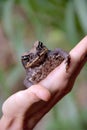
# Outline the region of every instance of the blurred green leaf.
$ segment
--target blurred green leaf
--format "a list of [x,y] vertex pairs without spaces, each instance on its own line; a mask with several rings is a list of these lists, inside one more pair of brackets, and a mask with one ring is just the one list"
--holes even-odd
[[10,36],[11,38],[13,35],[13,30],[12,19],[13,21],[12,16],[12,11],[14,3],[14,0],[8,0],[6,1],[5,2],[3,8],[3,14],[2,21],[3,19],[4,28],[6,32],[6,34]]
[[82,27],[84,33],[87,34],[87,1],[85,0],[74,0],[75,8],[77,14],[79,19],[79,21]]
[[79,38],[78,39],[78,34],[75,21],[75,11],[74,6],[72,1],[69,1],[67,4],[65,16],[65,26],[67,31],[68,39],[72,41],[70,42],[76,44]]
[[4,92],[4,96],[5,94],[6,96],[10,94],[10,89],[9,89],[7,84],[6,83],[6,76],[5,72],[1,69],[0,70],[0,87],[3,87],[1,88]]
[[20,66],[17,66],[11,70],[10,71],[7,78],[6,79],[6,83],[9,87],[11,90],[12,86],[14,86],[17,81],[19,80],[19,76],[20,78],[23,73],[21,70],[22,70]]

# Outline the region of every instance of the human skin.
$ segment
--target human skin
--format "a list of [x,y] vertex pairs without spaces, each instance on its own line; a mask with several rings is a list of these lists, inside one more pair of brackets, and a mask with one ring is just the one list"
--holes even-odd
[[10,97],[3,103],[2,110],[3,115],[0,121],[0,130],[32,130],[36,125],[41,118],[57,103],[58,103],[61,98],[62,98],[72,90],[74,83],[81,70],[86,62],[87,58],[87,36],[81,40],[70,52],[71,60],[70,65],[68,71],[66,71],[66,62],[64,61],[61,65],[56,68],[43,80],[37,84],[35,85],[33,85],[29,88],[25,90],[20,91],[16,93]]

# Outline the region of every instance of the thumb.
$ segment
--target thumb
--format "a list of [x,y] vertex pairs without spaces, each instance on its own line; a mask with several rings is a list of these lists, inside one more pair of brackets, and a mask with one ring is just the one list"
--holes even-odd
[[34,85],[29,88],[25,90],[18,92],[7,99],[4,103],[2,109],[3,114],[6,116],[11,116],[11,117],[15,115],[16,116],[24,115],[24,114],[27,110],[27,108],[28,110],[30,106],[36,102],[40,101],[41,100],[48,101],[50,99],[51,95],[47,88],[45,88],[39,85]]

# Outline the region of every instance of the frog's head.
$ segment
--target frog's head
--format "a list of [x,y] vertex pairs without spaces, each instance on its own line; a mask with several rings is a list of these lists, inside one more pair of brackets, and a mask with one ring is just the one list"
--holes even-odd
[[28,69],[26,68],[29,68],[33,66],[42,60],[44,59],[40,57],[44,57],[45,55],[48,51],[49,50],[45,47],[47,46],[44,46],[42,42],[38,41],[37,40],[31,50],[27,52],[23,55],[21,56],[21,60],[24,67],[24,68]]

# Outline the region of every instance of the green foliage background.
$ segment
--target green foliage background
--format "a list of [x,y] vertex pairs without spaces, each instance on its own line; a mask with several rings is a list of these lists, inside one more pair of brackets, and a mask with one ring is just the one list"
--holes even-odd
[[[28,49],[26,48],[30,48],[32,43],[37,39],[42,41],[46,43],[49,48],[61,47],[64,49],[68,50],[68,51],[77,44],[80,40],[82,38],[87,34],[87,0],[0,0],[0,22],[3,29],[7,38],[9,39],[11,47],[15,50],[16,54],[16,58],[17,62],[15,66],[11,67],[6,73],[1,67],[0,70],[0,83],[2,87],[1,89],[3,93],[0,100],[1,108],[3,102],[11,93],[12,88],[14,85],[23,74],[23,69],[20,62],[20,57],[24,51]],[[78,79],[78,80],[75,85],[75,88],[72,93],[65,97],[59,104],[55,106],[51,113],[52,115],[52,119],[47,124],[45,129],[48,130],[70,130],[68,129],[74,130],[72,129],[81,130],[86,130],[87,128],[87,119],[86,115],[87,111],[87,107],[81,107],[79,106],[77,101],[75,98],[76,89],[79,84],[84,81],[86,82],[87,70],[86,66],[85,66]]]

